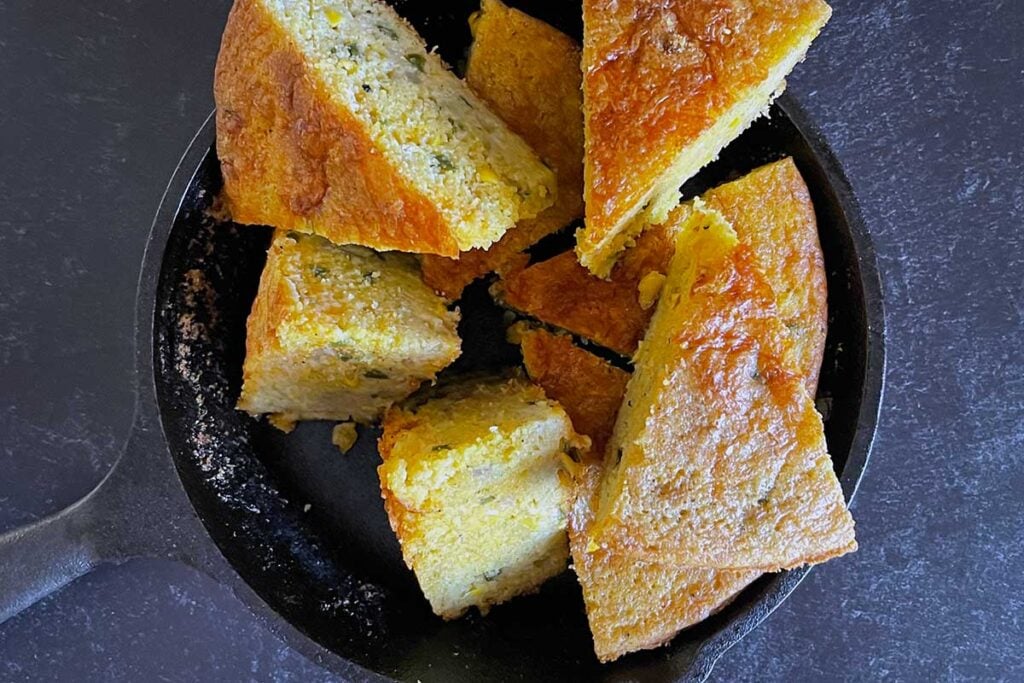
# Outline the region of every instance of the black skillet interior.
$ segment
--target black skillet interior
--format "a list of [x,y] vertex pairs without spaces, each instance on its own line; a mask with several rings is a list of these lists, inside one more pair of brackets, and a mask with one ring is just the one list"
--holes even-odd
[[[278,613],[322,646],[373,671],[402,680],[563,680],[640,678],[669,681],[686,672],[686,664],[703,643],[724,629],[744,632],[737,624],[752,619],[784,578],[763,577],[721,613],[679,635],[668,649],[633,655],[613,665],[600,666],[594,657],[578,587],[570,571],[547,584],[537,595],[523,597],[494,609],[486,618],[475,614],[448,624],[434,617],[402,560],[382,507],[376,474],[378,429],[363,428],[354,450],[343,456],[330,442],[331,423],[304,423],[288,436],[233,409],[239,392],[246,318],[255,292],[270,236],[270,229],[218,223],[209,212],[220,185],[219,168],[212,145],[183,198],[166,249],[160,277],[154,330],[156,381],[165,433],[190,499],[220,550],[245,581]],[[683,189],[687,197],[783,156],[793,156],[812,190],[828,272],[830,328],[818,399],[837,473],[843,474],[857,425],[865,373],[867,323],[856,251],[840,198],[829,184],[826,166],[791,120],[784,100],[724,152],[719,160]],[[462,302],[464,356],[452,371],[505,368],[520,362],[518,350],[504,341],[504,313],[490,302],[484,281],[469,288]],[[446,3],[442,11],[428,3],[398,2],[399,8],[453,64],[460,60],[470,39],[466,20],[476,1]],[[580,23],[578,3],[515,3],[579,38]],[[550,239],[533,258],[545,258],[570,240]],[[844,477],[849,496],[860,470]],[[212,144],[212,123],[199,139]]]

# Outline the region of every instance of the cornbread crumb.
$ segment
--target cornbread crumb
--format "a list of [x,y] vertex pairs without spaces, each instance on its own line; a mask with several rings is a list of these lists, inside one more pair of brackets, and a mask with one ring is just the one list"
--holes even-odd
[[356,426],[355,422],[344,422],[336,425],[332,431],[332,443],[339,448],[344,455],[353,447],[358,437]]
[[286,413],[273,413],[267,415],[267,420],[272,426],[286,434],[292,432],[296,427],[298,418],[295,415]]
[[585,448],[590,442],[574,432],[569,417],[558,404],[547,399],[541,389],[520,378],[507,380],[473,379],[439,389],[425,403],[393,407],[385,417],[379,448],[384,463],[377,469],[389,519],[401,545],[403,556],[436,614],[450,620],[474,605],[485,613],[489,607],[534,589],[566,567],[568,549],[566,532],[569,479],[560,460],[576,448]]
[[663,273],[652,271],[643,276],[638,285],[638,303],[643,310],[648,310],[655,304],[659,296],[665,280],[665,276]]
[[459,316],[422,282],[415,259],[405,254],[379,253],[357,246],[336,246],[319,237],[279,231],[274,236],[247,326],[246,355],[243,367],[243,388],[237,407],[252,414],[274,413],[273,423],[284,429],[296,420],[318,419],[367,422],[376,419],[392,403],[405,397],[453,361],[461,351],[456,329]]

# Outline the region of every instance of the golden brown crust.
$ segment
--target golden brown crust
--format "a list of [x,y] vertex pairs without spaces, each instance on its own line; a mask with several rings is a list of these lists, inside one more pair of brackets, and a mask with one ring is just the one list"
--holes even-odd
[[[267,260],[261,275],[259,289],[246,324],[246,359],[263,358],[281,350],[281,344],[277,332],[280,321],[296,308],[296,291],[289,285],[285,276],[286,270],[277,264],[282,255],[283,249],[276,240],[278,233],[267,252]],[[262,371],[257,364],[245,363],[243,367],[243,385],[256,383],[260,380],[251,373]],[[239,402],[239,409],[248,410],[244,391]]]
[[609,448],[608,470],[593,534],[596,542],[614,552],[639,557],[659,557],[683,567],[783,569],[840,555],[856,549],[853,525],[827,451],[822,424],[790,349],[793,340],[778,317],[773,293],[748,245],[739,244],[729,228],[707,210],[696,216],[684,205],[676,214],[688,222],[680,227],[680,239],[659,306],[640,351],[626,397]]
[[583,86],[586,133],[585,173],[586,231],[580,249],[595,248],[620,229],[625,220],[674,162],[680,151],[691,145],[729,109],[767,79],[773,68],[817,33],[830,15],[830,8],[820,0],[584,0]]
[[541,329],[529,329],[520,332],[520,342],[526,369],[531,379],[541,387],[549,398],[560,403],[568,414],[577,432],[591,438],[590,454],[598,460],[602,457],[630,375],[595,355],[576,346],[570,336],[553,334]]
[[494,0],[484,0],[481,13],[473,23],[474,40],[467,67],[466,80],[473,89],[510,128],[524,139],[557,174],[558,188],[555,203],[535,218],[520,221],[497,242],[485,250],[475,249],[461,253],[457,259],[429,256],[423,258],[424,279],[428,284],[451,299],[456,299],[471,281],[490,272],[505,273],[523,264],[522,251],[543,237],[564,227],[583,215],[582,179],[583,137],[580,83],[580,48],[572,39],[543,22]]
[[506,274],[495,286],[494,293],[504,304],[547,323],[570,331],[625,355],[632,355],[642,337],[652,312],[641,305],[639,283],[650,272],[664,272],[672,255],[671,235],[661,230],[648,230],[638,239],[635,247],[627,250],[606,281],[596,277],[577,262],[574,252],[569,251],[521,270]]
[[[707,191],[701,198],[709,206],[720,211],[736,231],[741,241],[750,245],[776,296],[781,318],[796,342],[791,350],[812,395],[815,391],[827,333],[827,286],[814,209],[806,185],[791,158],[761,167],[741,178]],[[665,274],[674,251],[671,226],[655,226],[644,232],[616,264],[608,281],[595,277],[575,260],[574,254],[567,253],[504,276],[494,290],[507,305],[557,327],[563,328],[626,355],[632,355],[646,330],[654,309],[643,307],[641,282],[650,272]]]
[[828,313],[826,276],[814,209],[807,186],[792,159],[788,158],[760,167],[742,178],[710,190],[701,197],[708,206],[719,211],[734,228],[741,241],[749,245],[774,292],[780,318],[792,336],[795,362],[811,396],[815,394],[826,341]]
[[422,284],[414,257],[395,253],[382,254],[354,246],[336,246],[317,236],[279,231],[274,235],[247,324],[246,353],[238,407],[254,415],[276,413],[272,423],[285,430],[294,420],[319,419],[369,421],[378,419],[383,410],[427,381],[459,355],[458,312],[449,311],[444,300]]
[[658,647],[665,644],[683,629],[704,619],[721,609],[740,591],[760,575],[759,570],[720,570],[680,567],[657,561],[639,561],[590,545],[590,530],[602,469],[598,464],[585,467],[577,482],[569,518],[569,538],[574,570],[581,586],[596,655],[603,662],[612,661],[630,652]]
[[278,228],[316,233],[339,244],[354,243],[381,249],[456,255],[459,251],[453,232],[433,205],[402,178],[382,156],[353,117],[331,101],[322,84],[310,72],[292,39],[274,22],[257,0],[236,0],[229,16],[216,66],[214,92],[217,105],[217,148],[224,179],[225,204],[235,222],[273,225]]

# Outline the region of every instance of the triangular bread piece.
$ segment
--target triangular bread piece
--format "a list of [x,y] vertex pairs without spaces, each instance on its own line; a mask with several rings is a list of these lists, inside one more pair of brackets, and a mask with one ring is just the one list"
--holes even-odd
[[653,312],[652,299],[644,306],[641,284],[649,273],[660,274],[666,271],[673,252],[673,239],[669,232],[658,229],[652,229],[643,233],[634,246],[626,250],[607,280],[598,278],[580,265],[572,251],[564,252],[546,260],[504,274],[492,287],[491,292],[503,305],[593,341],[625,356],[632,355],[642,337]]
[[608,448],[599,506],[591,540],[612,552],[693,567],[782,569],[825,560],[855,550],[853,521],[848,511],[826,447],[822,422],[791,354],[792,338],[779,318],[774,294],[749,247],[741,244],[723,216],[699,201],[680,207],[675,217],[679,225],[676,250],[657,309],[635,361],[635,369]]
[[558,401],[569,415],[577,432],[590,437],[593,447],[581,465],[574,466],[573,499],[568,519],[569,538],[574,570],[581,586],[596,654],[601,661],[611,661],[627,653],[664,645],[681,630],[702,620],[726,605],[739,591],[761,574],[757,570],[719,570],[678,567],[669,563],[624,557],[592,545],[589,535],[602,469],[599,455],[612,430],[629,375],[595,355],[575,345],[568,335],[556,335],[539,328],[530,328],[520,323],[512,329],[522,348],[525,365],[530,378],[542,388],[549,399]]
[[533,217],[552,204],[557,187],[554,174],[427,45],[407,21],[382,0],[235,0],[227,22],[216,67],[214,93],[217,106],[217,150],[224,180],[223,201],[235,222],[272,225],[277,228],[317,234],[337,244],[358,244],[372,248],[454,256],[463,250],[491,245],[520,220]]
[[587,224],[578,234],[577,252],[582,264],[599,276],[607,276],[620,251],[649,223],[661,223],[677,203],[679,186],[712,160],[757,117],[763,114],[830,15],[831,9],[821,0],[584,0],[583,88],[584,96],[585,150],[584,188]]

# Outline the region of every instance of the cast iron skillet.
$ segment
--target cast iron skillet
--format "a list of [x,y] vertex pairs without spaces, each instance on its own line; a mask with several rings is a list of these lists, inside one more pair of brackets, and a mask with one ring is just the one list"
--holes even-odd
[[[198,132],[173,175],[153,224],[138,289],[136,329],[137,399],[132,435],[110,475],[87,497],[53,516],[0,537],[0,622],[101,564],[145,556],[182,560],[229,586],[269,628],[298,650],[348,680],[703,680],[721,654],[769,615],[805,577],[807,569],[762,577],[716,616],[680,634],[668,648],[629,656],[601,667],[594,657],[578,587],[570,571],[547,584],[537,595],[519,598],[490,612],[447,623],[433,617],[404,564],[383,512],[375,470],[377,429],[363,429],[355,449],[344,457],[330,444],[330,423],[306,423],[287,436],[235,410],[244,350],[244,325],[269,243],[270,229],[219,223],[207,213],[221,185],[212,116]],[[829,333],[818,397],[832,457],[847,499],[852,498],[867,462],[881,400],[884,365],[883,307],[873,250],[848,183],[827,145],[792,99],[783,96],[766,119],[758,122],[683,190],[687,197],[784,155],[792,155],[810,186],[817,213],[829,284]],[[519,362],[518,350],[504,342],[502,312],[489,302],[484,281],[469,288],[462,302],[464,355],[450,372],[508,367]],[[438,11],[427,3],[404,3],[399,9],[455,64],[470,41],[465,20],[477,0],[465,0]],[[516,3],[578,37],[580,26],[578,3],[542,3]],[[558,237],[543,244],[534,258],[542,258],[568,243]]]

